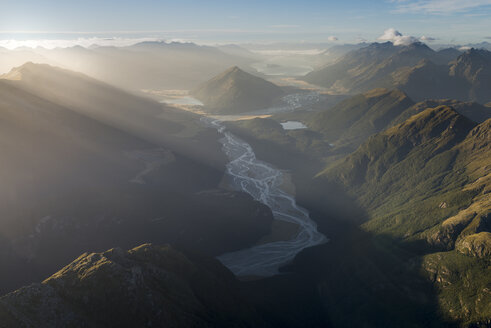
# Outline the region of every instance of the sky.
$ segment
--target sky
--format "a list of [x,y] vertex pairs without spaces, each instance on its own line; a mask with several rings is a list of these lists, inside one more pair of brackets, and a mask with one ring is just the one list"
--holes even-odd
[[369,1],[353,0],[334,1],[326,0],[305,0],[301,1],[283,0],[249,0],[245,1],[223,0],[141,0],[137,1],[121,0],[62,0],[0,0],[0,45],[10,40],[81,40],[89,43],[95,40],[117,40],[123,44],[131,39],[144,39],[185,40],[204,44],[215,43],[317,42],[352,43],[366,40],[372,42],[391,33],[398,37],[419,39],[424,36],[423,41],[443,44],[452,43],[461,44],[491,41],[491,0],[373,0]]

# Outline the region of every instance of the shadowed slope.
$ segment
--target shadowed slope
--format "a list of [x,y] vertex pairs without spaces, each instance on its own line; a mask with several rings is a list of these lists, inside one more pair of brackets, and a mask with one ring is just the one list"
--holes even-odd
[[238,284],[231,273],[215,260],[182,253],[168,246],[156,246],[145,244],[125,252],[121,249],[112,249],[103,253],[85,253],[67,266],[41,283],[28,286],[0,298],[0,321],[9,323],[9,326],[40,327],[134,327],[141,326],[164,327],[189,327],[193,326],[208,327],[250,327],[265,324],[255,312],[253,308],[242,300],[238,291]]
[[[4,263],[0,272],[0,291],[4,292],[39,279],[83,251],[96,251],[116,246],[129,247],[145,242],[172,243],[186,248],[197,249],[204,253],[215,255],[249,246],[269,232],[271,220],[271,212],[245,194],[217,189],[223,174],[224,159],[214,157],[217,167],[190,158],[179,145],[189,145],[188,149],[201,148],[213,156],[213,150],[220,155],[220,147],[217,134],[197,125],[194,137],[176,136],[166,130],[179,129],[190,123],[182,119],[183,125],[164,119],[161,128],[163,132],[154,142],[139,137],[113,124],[98,120],[99,111],[118,117],[118,107],[112,107],[117,101],[112,98],[115,94],[133,101],[133,105],[120,110],[133,112],[135,121],[127,124],[139,124],[142,116],[158,132],[160,119],[137,111],[150,112],[152,108],[159,109],[158,104],[142,99],[140,108],[137,97],[119,91],[103,93],[85,108],[82,99],[92,100],[87,93],[91,86],[96,89],[92,81],[86,82],[82,76],[80,84],[89,83],[88,87],[81,87],[78,106],[69,107],[68,97],[56,103],[57,99],[46,86],[46,98],[29,92],[31,84],[23,85],[21,81],[0,80],[0,150],[2,154],[0,177],[2,184],[0,202],[0,261]],[[77,80],[77,74],[61,72],[72,80]],[[110,87],[102,84],[101,88],[111,91]],[[179,143],[169,142],[173,138],[179,139]],[[63,93],[57,89],[52,93]]]

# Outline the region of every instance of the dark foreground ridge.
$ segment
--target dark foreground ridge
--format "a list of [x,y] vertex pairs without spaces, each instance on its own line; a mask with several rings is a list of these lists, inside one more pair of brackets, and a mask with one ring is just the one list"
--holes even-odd
[[263,326],[264,324],[250,306],[240,299],[238,291],[238,284],[233,275],[216,260],[180,252],[169,246],[155,246],[148,243],[127,251],[117,248],[101,253],[86,253],[41,283],[24,287],[0,298],[0,327],[35,327],[39,328],[74,327],[227,327]]

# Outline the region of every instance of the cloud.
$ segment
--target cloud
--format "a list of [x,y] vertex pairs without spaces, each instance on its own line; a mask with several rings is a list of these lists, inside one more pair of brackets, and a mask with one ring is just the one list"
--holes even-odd
[[410,36],[405,36],[401,33],[393,28],[388,28],[390,29],[385,30],[383,34],[379,38],[378,36],[378,40],[385,41],[389,41],[393,43],[395,45],[408,45],[418,41],[418,39],[414,37]]
[[431,42],[436,40],[438,39],[431,37],[427,36],[423,36],[418,40],[426,42]]
[[394,11],[401,13],[414,13],[437,14],[449,14],[467,12],[479,8],[491,6],[491,0],[413,0],[409,1],[390,1],[397,4],[397,9]]
[[338,37],[334,36],[329,36],[328,39],[328,41],[334,42],[339,40]]
[[484,39],[491,40],[491,36],[487,36],[489,37],[484,37]]

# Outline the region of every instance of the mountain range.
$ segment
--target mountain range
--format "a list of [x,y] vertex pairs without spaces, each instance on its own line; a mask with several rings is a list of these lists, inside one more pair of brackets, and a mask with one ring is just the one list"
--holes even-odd
[[441,105],[448,105],[475,122],[482,122],[491,117],[491,112],[490,108],[474,102],[463,102],[456,100],[445,99],[435,100],[428,100],[416,103],[405,93],[399,90],[375,89],[365,93],[354,96],[342,101],[331,108],[314,113],[302,120],[313,130],[322,133],[328,141],[338,148],[347,147],[347,151],[354,150],[365,140],[370,136],[402,122],[423,110]]
[[12,67],[19,66],[29,61],[48,64],[87,74],[92,77],[115,86],[138,93],[143,89],[159,90],[166,89],[192,89],[224,70],[234,65],[241,65],[246,66],[251,63],[257,61],[257,57],[251,57],[245,49],[240,51],[229,51],[210,46],[202,46],[192,43],[153,41],[146,41],[134,45],[121,47],[103,46],[83,47],[79,46],[49,49],[39,47],[34,49],[28,48],[19,48],[12,50],[0,49],[0,73],[7,73]]
[[462,53],[454,49],[444,49],[436,52],[422,43],[413,43],[407,46],[396,46],[389,42],[384,43],[375,43],[363,48],[350,52],[333,63],[309,73],[304,77],[305,81],[328,88],[333,92],[353,94],[370,90],[377,87],[390,88],[397,88],[405,92],[416,101],[420,101],[430,98],[450,98],[465,101],[475,101],[486,104],[491,99],[489,95],[489,67],[491,67],[490,52],[486,50],[471,49]]

